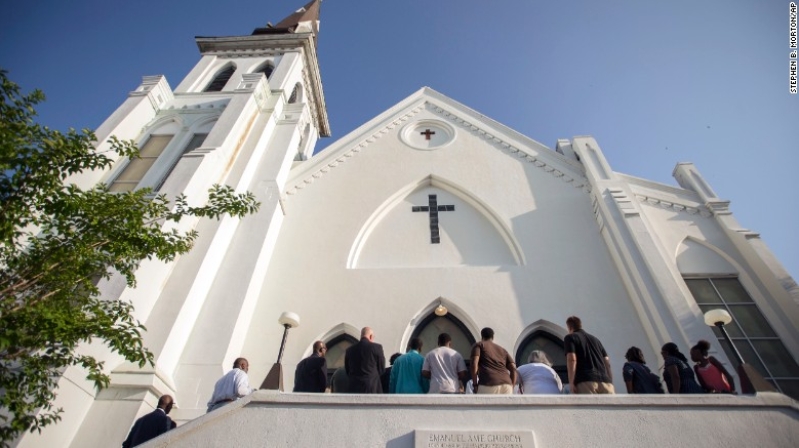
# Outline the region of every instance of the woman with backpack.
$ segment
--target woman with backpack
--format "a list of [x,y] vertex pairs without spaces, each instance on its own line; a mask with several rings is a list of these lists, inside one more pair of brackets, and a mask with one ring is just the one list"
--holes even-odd
[[633,346],[628,349],[625,355],[627,361],[623,367],[623,378],[625,382],[628,394],[643,394],[664,393],[662,385],[659,376],[651,372],[645,364],[644,355],[640,348]]
[[661,353],[665,362],[665,367],[663,376],[670,394],[680,394],[703,393],[703,389],[696,381],[693,369],[688,365],[687,358],[679,350],[675,343],[669,342],[662,347]]

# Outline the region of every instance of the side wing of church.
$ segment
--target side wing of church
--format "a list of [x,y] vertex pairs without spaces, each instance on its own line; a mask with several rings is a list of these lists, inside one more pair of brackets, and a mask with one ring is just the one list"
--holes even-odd
[[704,323],[703,312],[721,307],[734,316],[729,335],[746,360],[783,394],[799,398],[799,288],[755,232],[744,228],[692,163],[678,163],[673,173],[679,188],[615,172],[595,139],[587,135],[561,140],[551,149],[425,86],[315,156],[315,142],[330,133],[315,46],[319,27],[319,1],[312,1],[277,25],[258,29],[248,36],[196,38],[202,58],[174,90],[162,76],[148,77],[96,132],[101,141],[111,136],[138,141],[143,159],[118,161],[110,171],[86,173],[69,181],[85,187],[104,181],[114,192],[147,187],[172,196],[183,193],[198,202],[213,183],[254,192],[262,205],[259,213],[242,219],[198,220],[180,224],[201,234],[194,250],[171,263],[145,261],[138,271],[138,288],[127,288],[120,278],[99,285],[107,299],[131,301],[148,329],[144,342],[155,355],[156,367],[137,368],[98,347],[86,347],[111,371],[111,387],[97,392],[76,368],[66,371],[60,383],[56,407],[64,407],[63,421],[37,434],[26,435],[18,446],[96,446],[121,443],[134,419],[153,409],[160,394],[173,394],[179,407],[171,414],[181,425],[203,416],[215,382],[240,355],[250,360],[250,382],[257,387],[277,357],[284,328],[276,322],[284,310],[300,315],[300,326],[290,330],[283,358],[284,386],[290,392],[296,364],[310,353],[315,340],[327,342],[329,372],[343,365],[343,352],[368,325],[387,354],[405,351],[412,336],[424,339],[423,353],[435,347],[438,334],[445,330],[466,359],[483,326],[495,329],[495,340],[523,365],[532,349],[545,350],[562,376],[565,372],[563,341],[567,316],[580,315],[587,331],[601,339],[610,356],[616,390],[625,391],[620,369],[629,346],[640,346],[654,371],[660,363],[660,346],[674,341],[684,353],[701,338],[712,342],[715,356],[734,369],[737,364],[728,341]]

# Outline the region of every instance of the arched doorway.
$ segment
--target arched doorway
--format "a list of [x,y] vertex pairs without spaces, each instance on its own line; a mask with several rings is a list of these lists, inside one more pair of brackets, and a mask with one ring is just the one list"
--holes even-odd
[[559,376],[564,384],[568,384],[568,376],[566,364],[566,359],[563,340],[543,330],[536,330],[526,337],[518,349],[516,355],[515,360],[518,367],[528,363],[530,353],[534,350],[539,350],[544,352],[552,363],[552,367]]
[[442,333],[448,333],[452,339],[451,347],[460,353],[468,364],[470,357],[471,348],[476,341],[473,335],[463,323],[463,322],[450,313],[440,317],[432,313],[424,319],[417,326],[411,336],[411,339],[417,337],[421,338],[423,342],[422,355],[437,347],[438,336]]
[[328,379],[328,385],[334,372],[339,368],[344,367],[345,353],[348,348],[359,341],[347,333],[341,334],[326,342],[327,350],[325,355]]

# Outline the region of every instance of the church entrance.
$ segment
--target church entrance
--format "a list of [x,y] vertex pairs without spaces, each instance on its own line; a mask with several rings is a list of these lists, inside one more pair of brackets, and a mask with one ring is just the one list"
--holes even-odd
[[539,350],[544,352],[552,363],[552,367],[559,376],[564,384],[568,384],[568,376],[566,364],[566,359],[563,340],[545,331],[537,330],[526,337],[516,353],[515,359],[517,366],[527,364],[530,354],[534,350]]
[[327,349],[325,356],[328,380],[328,384],[331,384],[331,379],[336,370],[344,367],[345,351],[351,346],[359,342],[356,339],[348,334],[342,334],[330,340],[325,342]]
[[471,348],[476,341],[474,337],[465,325],[456,317],[449,313],[443,316],[438,316],[432,313],[417,326],[410,338],[420,337],[423,341],[422,354],[424,355],[433,349],[437,347],[438,336],[442,333],[448,333],[452,339],[451,348],[457,351],[461,354],[468,365],[469,363]]

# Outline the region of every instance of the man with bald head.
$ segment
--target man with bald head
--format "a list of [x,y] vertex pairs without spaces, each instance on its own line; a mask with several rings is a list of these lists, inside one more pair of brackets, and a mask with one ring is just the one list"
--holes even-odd
[[383,349],[381,345],[373,342],[374,336],[372,329],[368,327],[364,327],[361,332],[361,340],[347,349],[345,353],[345,369],[349,379],[349,393],[355,393],[378,394],[383,392],[381,381],[381,376],[385,370],[385,358]]
[[207,405],[207,412],[210,412],[249,394],[255,391],[249,385],[248,370],[249,364],[246,358],[237,358],[234,362],[233,369],[223,376],[216,382],[212,396]]
[[305,392],[324,393],[327,387],[327,372],[325,355],[327,350],[324,341],[316,341],[313,346],[313,353],[308,357],[299,362],[295,370],[294,387],[293,392]]
[[175,423],[168,415],[174,404],[173,396],[168,395],[164,395],[159,398],[157,407],[154,411],[138,419],[131,429],[126,439],[122,444],[122,448],[131,448],[140,445],[176,427]]

